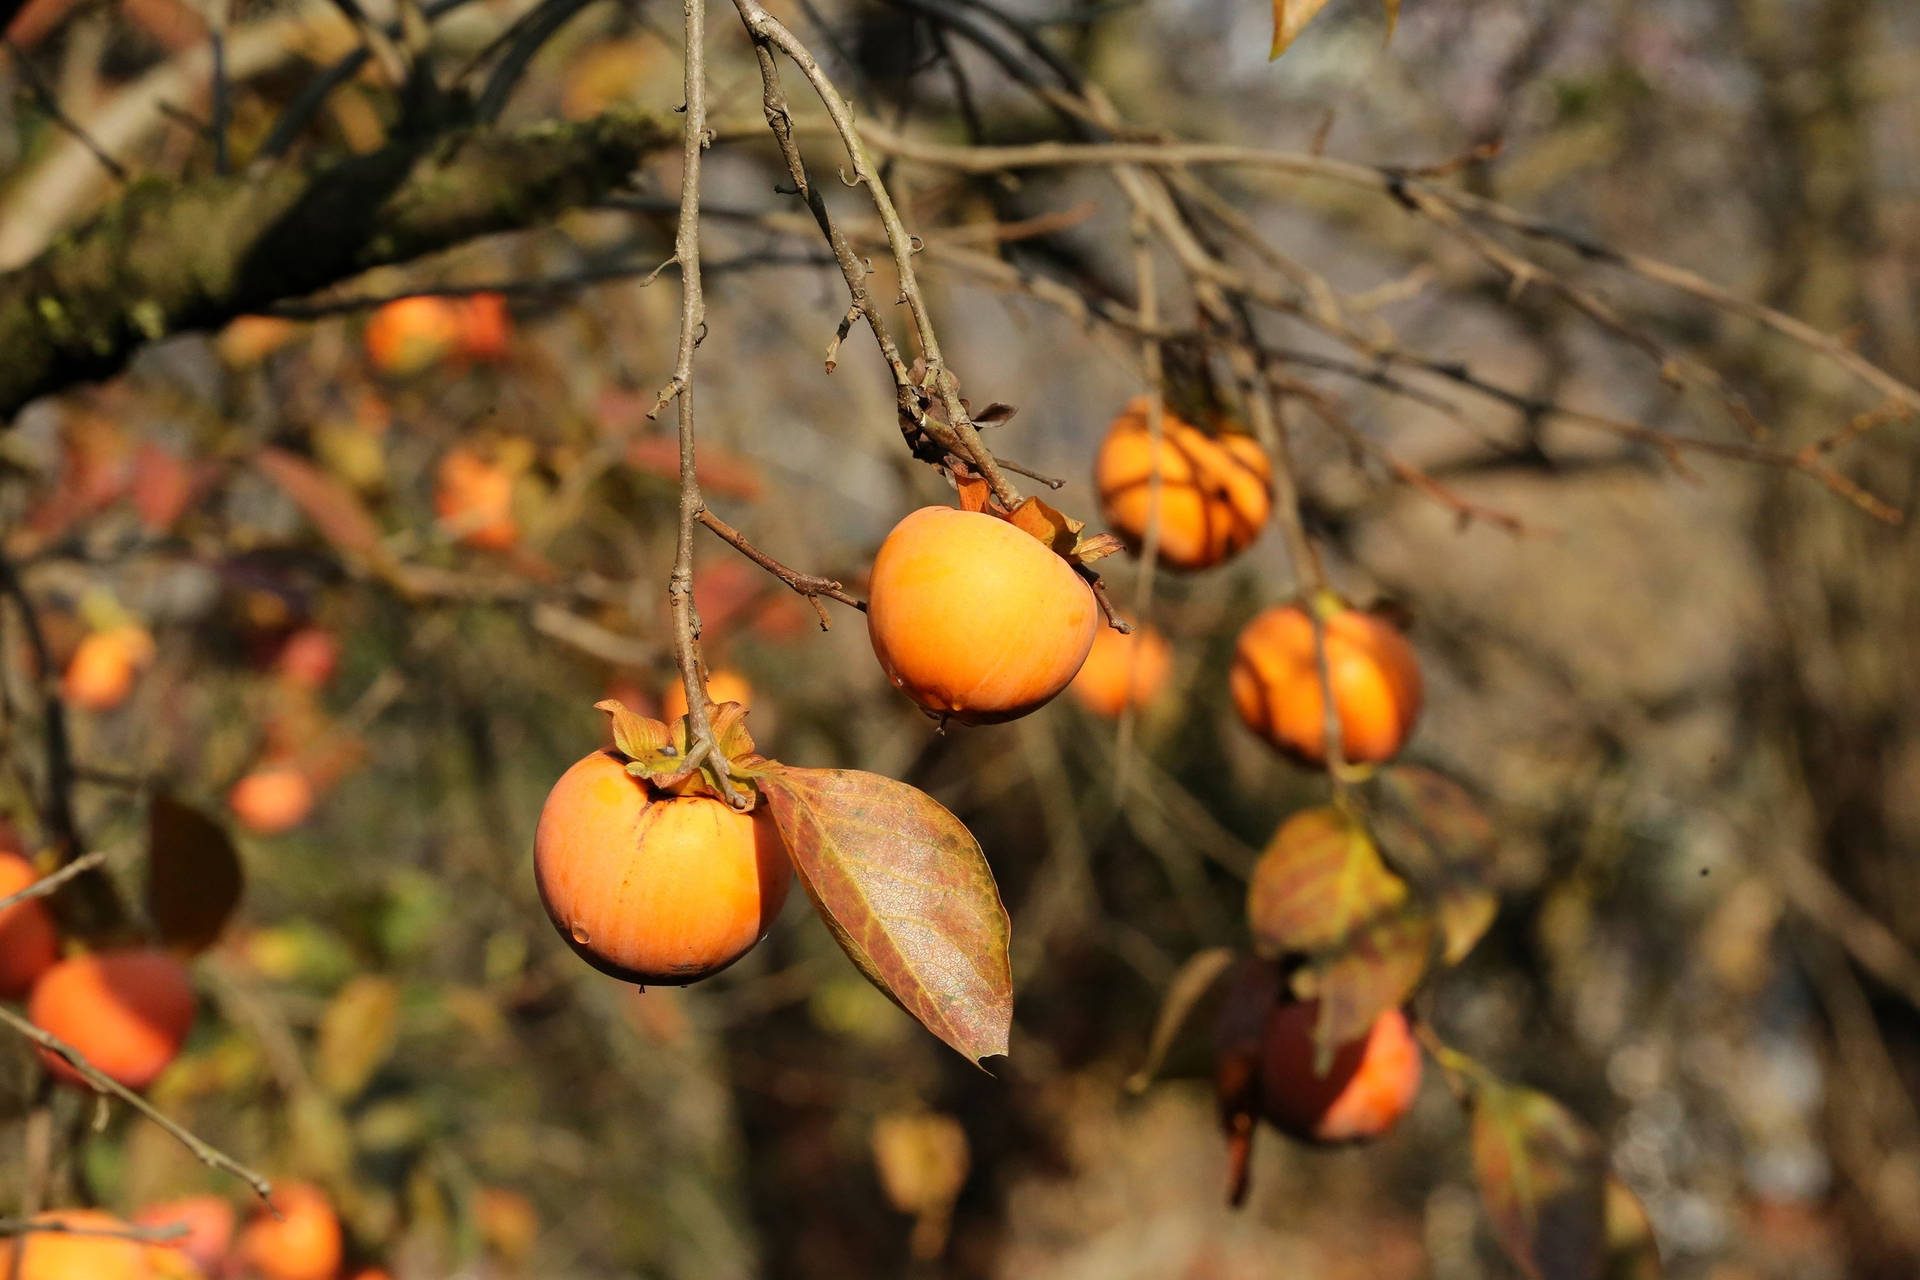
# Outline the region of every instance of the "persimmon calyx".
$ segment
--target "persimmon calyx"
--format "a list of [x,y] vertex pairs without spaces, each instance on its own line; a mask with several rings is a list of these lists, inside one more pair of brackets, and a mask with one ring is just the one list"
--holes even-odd
[[754,741],[745,726],[746,707],[734,701],[717,705],[711,721],[713,740],[696,745],[687,715],[669,722],[643,717],[613,698],[594,704],[610,718],[616,751],[627,759],[626,772],[645,781],[654,790],[675,796],[704,795],[732,804],[739,789],[731,784],[731,779],[751,779],[765,772],[772,764],[756,752]]

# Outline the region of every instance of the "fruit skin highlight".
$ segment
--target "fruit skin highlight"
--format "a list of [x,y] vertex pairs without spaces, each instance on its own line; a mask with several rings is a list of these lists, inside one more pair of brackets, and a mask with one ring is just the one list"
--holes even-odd
[[1153,474],[1158,470],[1158,562],[1190,572],[1218,565],[1256,541],[1271,512],[1271,467],[1264,451],[1252,437],[1236,431],[1210,436],[1170,412],[1163,413],[1161,437],[1157,451],[1148,426],[1148,399],[1137,396],[1113,423],[1095,459],[1095,481],[1106,523],[1137,550],[1144,545],[1154,506]]
[[[0,912],[0,999],[16,1000],[26,995],[38,978],[58,960],[58,931],[44,897],[23,902]],[[21,891],[40,878],[26,858],[12,852],[0,852],[0,899]]]
[[1316,1075],[1313,1030],[1320,1011],[1318,1001],[1281,1001],[1268,1016],[1261,1065],[1261,1097],[1264,1117],[1282,1132],[1304,1140],[1327,1144],[1360,1141],[1379,1136],[1392,1128],[1409,1109],[1418,1091],[1422,1073],[1421,1054],[1404,1014],[1395,1008],[1381,1014],[1366,1035],[1336,1050],[1326,1075]]
[[1129,707],[1142,710],[1163,691],[1172,670],[1172,648],[1162,634],[1151,626],[1137,625],[1133,632],[1124,634],[1111,627],[1100,627],[1084,664],[1070,686],[1071,693],[1090,711],[1105,718],[1117,718]]
[[791,865],[775,824],[765,806],[743,814],[710,796],[663,797],[626,772],[624,757],[602,750],[577,761],[554,785],[543,808],[535,835],[535,876],[541,899],[557,930],[584,961],[614,978],[642,985],[685,985],[720,971],[753,948],[775,920],[791,887]]
[[[34,1231],[12,1239],[0,1239],[0,1275],[23,1280],[151,1280],[147,1245],[135,1240],[107,1236]],[[127,1232],[129,1224],[103,1211],[70,1209],[37,1214],[32,1221],[59,1223],[76,1230]]]
[[[1386,621],[1364,612],[1341,607],[1324,622],[1327,664],[1341,731],[1343,758],[1350,763],[1382,763],[1397,754],[1413,730],[1423,702],[1423,682],[1417,655],[1405,638]],[[1274,606],[1253,619],[1240,634],[1229,675],[1232,698],[1243,722],[1284,753],[1312,766],[1324,765],[1326,758],[1324,701],[1315,652],[1312,622],[1302,605]]]
[[887,535],[872,564],[867,627],[875,653],[892,683],[928,711],[977,725],[1019,718],[1045,704],[1067,686],[1083,663],[1104,620],[1091,590],[1066,560],[1014,525],[990,515],[929,506],[909,514]]
[[[129,1089],[142,1090],[152,1083],[176,1057],[191,1030],[196,1014],[196,998],[184,965],[170,953],[159,949],[136,948],[89,953],[64,960],[46,971],[32,989],[27,1009],[31,1022],[75,1048],[91,1065]],[[55,1077],[76,1087],[91,1088],[62,1058],[42,1048],[40,1056]]]

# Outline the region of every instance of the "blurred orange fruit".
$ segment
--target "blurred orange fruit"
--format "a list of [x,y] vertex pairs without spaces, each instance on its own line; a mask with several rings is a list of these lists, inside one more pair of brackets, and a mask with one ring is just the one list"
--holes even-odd
[[523,1264],[531,1254],[539,1238],[539,1222],[537,1210],[527,1197],[510,1189],[487,1187],[479,1191],[475,1208],[478,1228],[485,1243],[510,1262]]
[[0,1239],[0,1275],[15,1280],[150,1280],[146,1246],[137,1240],[85,1232],[128,1232],[129,1224],[109,1214],[94,1210],[67,1209],[38,1214],[31,1221],[37,1224],[59,1224],[67,1231],[32,1231],[12,1239]]
[[[58,935],[55,921],[43,897],[22,902],[0,912],[0,999],[16,1000],[26,995],[37,979],[58,960]],[[0,851],[0,899],[21,891],[40,878],[27,858],[14,853]]]
[[152,1247],[162,1256],[169,1252],[183,1254],[199,1270],[211,1275],[220,1270],[232,1245],[236,1226],[235,1209],[225,1198],[211,1194],[202,1194],[156,1203],[140,1211],[133,1219],[136,1225],[148,1228],[185,1228],[185,1235]]
[[514,474],[502,464],[484,459],[470,449],[460,445],[445,453],[438,468],[435,507],[440,520],[463,544],[484,550],[505,551],[515,547],[520,533],[513,512]]
[[151,635],[142,627],[127,625],[91,632],[80,640],[62,677],[62,695],[70,705],[84,710],[98,712],[110,710],[120,705],[130,693],[136,674],[152,662],[155,650]]
[[713,974],[740,958],[764,936],[784,902],[792,879],[786,851],[765,807],[743,814],[705,796],[660,797],[626,771],[622,756],[598,751],[577,762],[556,782],[542,809],[535,836],[536,886],[552,922],[578,955],[604,973],[637,984],[683,985]]
[[[27,1006],[31,1022],[75,1048],[92,1066],[129,1089],[146,1089],[174,1059],[191,1031],[196,1012],[195,994],[184,966],[172,953],[156,949],[132,948],[89,953],[60,961],[46,971],[32,989]],[[62,1059],[43,1048],[40,1053],[50,1072],[66,1083],[87,1088],[83,1079]]]
[[930,712],[973,724],[1011,720],[1037,709],[1063,690],[1082,666],[1103,620],[1089,586],[1065,559],[1011,523],[987,514],[929,506],[909,514],[886,536],[874,560],[869,590],[868,627],[875,654],[893,685]]
[[509,353],[512,337],[512,323],[505,296],[496,292],[480,292],[458,301],[461,324],[460,352],[474,361],[499,361]]
[[1069,687],[1073,695],[1094,714],[1110,718],[1119,716],[1130,706],[1136,709],[1144,708],[1164,689],[1172,669],[1172,649],[1163,635],[1151,626],[1140,625],[1126,635],[1104,624],[1097,632],[1088,656]]
[[[710,672],[707,684],[709,696],[716,705],[731,702],[749,706],[752,693],[751,687],[743,675],[731,669]],[[686,715],[688,706],[684,685],[676,678],[665,689],[661,701],[664,718],[670,721]]]
[[[1423,702],[1423,682],[1418,659],[1411,645],[1391,624],[1366,612],[1342,608],[1324,620],[1326,660],[1340,731],[1343,758],[1354,763],[1379,763],[1394,757],[1411,734]],[[1253,619],[1239,636],[1229,676],[1232,698],[1243,722],[1283,752],[1314,766],[1326,763],[1325,703],[1316,654],[1312,620],[1300,605],[1274,606]]]
[[1106,522],[1137,550],[1145,543],[1150,519],[1156,517],[1154,475],[1158,474],[1157,510],[1159,562],[1178,569],[1197,570],[1219,564],[1255,541],[1271,510],[1271,468],[1264,451],[1252,437],[1235,431],[1210,436],[1169,412],[1163,413],[1161,437],[1156,447],[1148,426],[1148,400],[1136,397],[1112,424],[1095,460],[1096,485]]
[[292,765],[276,764],[257,768],[240,779],[228,794],[229,805],[236,817],[248,830],[261,835],[281,834],[301,824],[311,812],[316,797],[313,784],[302,770]]
[[1278,1129],[1298,1138],[1323,1143],[1358,1141],[1379,1136],[1392,1128],[1412,1105],[1423,1073],[1420,1051],[1402,1011],[1393,1008],[1381,1014],[1366,1035],[1336,1050],[1326,1074],[1316,1074],[1313,1030],[1319,1013],[1318,1001],[1283,1001],[1268,1016],[1261,1065],[1261,1097],[1264,1116]]
[[276,1188],[269,1199],[281,1216],[277,1219],[262,1210],[242,1232],[238,1252],[244,1262],[266,1280],[332,1280],[342,1262],[343,1242],[340,1222],[328,1196],[316,1186],[295,1181]]
[[364,347],[373,366],[387,376],[411,377],[443,362],[459,350],[463,334],[463,317],[454,300],[440,296],[418,295],[393,300],[376,309],[368,320],[363,333]]

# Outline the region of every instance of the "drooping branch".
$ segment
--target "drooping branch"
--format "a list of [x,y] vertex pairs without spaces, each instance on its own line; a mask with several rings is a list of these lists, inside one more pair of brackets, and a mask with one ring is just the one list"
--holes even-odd
[[173,333],[210,328],[285,299],[298,297],[376,266],[408,261],[483,235],[531,226],[606,195],[627,179],[639,158],[672,144],[676,132],[648,116],[622,112],[571,125],[548,124],[518,131],[464,130],[431,142],[406,141],[317,170],[297,168],[184,182],[137,182],[97,219],[0,280],[0,424],[33,398],[118,371],[140,345]]

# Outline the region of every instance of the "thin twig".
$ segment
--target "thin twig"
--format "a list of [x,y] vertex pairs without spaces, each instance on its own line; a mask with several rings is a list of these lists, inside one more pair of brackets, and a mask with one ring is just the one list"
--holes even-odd
[[818,615],[822,630],[830,629],[829,616],[819,602],[821,597],[830,598],[863,612],[867,609],[866,603],[846,592],[839,581],[794,570],[755,547],[742,533],[703,506],[696,518],[706,527],[753,562],[773,575],[794,591],[807,599]]
[[51,894],[69,881],[104,864],[107,856],[101,851],[94,851],[81,857],[50,874],[9,895],[0,898],[0,915],[20,903]]

